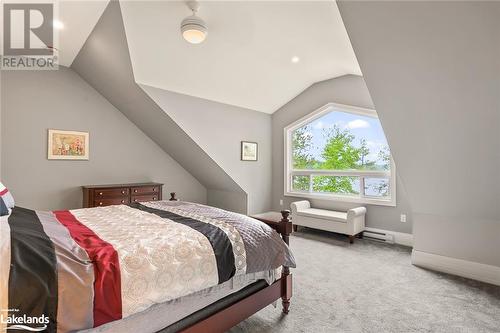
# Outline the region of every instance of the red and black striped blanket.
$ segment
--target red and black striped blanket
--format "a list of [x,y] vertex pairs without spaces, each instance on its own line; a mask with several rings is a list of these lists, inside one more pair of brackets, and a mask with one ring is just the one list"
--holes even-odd
[[278,234],[263,223],[245,216],[202,205],[184,202],[161,201],[137,204],[62,211],[44,212],[15,207],[8,217],[2,217],[0,225],[0,308],[0,332],[7,327],[55,332],[66,332],[95,327],[144,310],[156,303],[165,302],[224,282],[236,275],[271,270],[283,265],[295,267],[293,256]]

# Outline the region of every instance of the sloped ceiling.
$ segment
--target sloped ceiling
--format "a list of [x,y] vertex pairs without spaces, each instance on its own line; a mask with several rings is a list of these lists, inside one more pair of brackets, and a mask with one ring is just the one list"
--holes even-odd
[[[273,112],[315,82],[347,74],[361,74],[358,64],[348,38],[335,1],[202,1],[199,14],[207,23],[209,30],[208,37],[202,44],[192,45],[183,40],[180,31],[180,22],[191,13],[184,1],[122,1],[121,5],[136,82],[162,89],[268,113]],[[301,59],[297,64],[290,61],[295,55]]]
[[470,2],[372,1],[368,2],[340,1],[339,7],[370,92],[388,139],[400,175],[408,194],[414,217],[414,250],[499,266],[498,245],[500,241],[500,133],[500,45],[499,41],[500,21],[500,2]]
[[244,192],[217,164],[214,160],[193,141],[152,99],[135,83],[127,45],[119,3],[112,0],[107,7],[92,33],[79,53],[72,65],[73,69],[164,150],[208,189],[233,192]]
[[[136,82],[142,84],[188,95],[268,113],[272,113],[312,84],[319,81],[348,74],[362,74],[350,43],[335,1],[201,1],[200,16],[208,23],[209,33],[207,40],[199,45],[192,45],[183,40],[180,33],[180,22],[191,13],[184,1],[159,0],[154,1],[122,0],[120,3]],[[64,66],[70,66],[106,7],[110,0],[47,0],[57,3],[55,16],[65,27],[56,30],[58,37],[59,63]],[[299,57],[299,63],[292,63],[292,57]],[[27,2],[24,0],[12,0],[9,2]]]
[[[272,173],[269,167],[272,158],[271,147],[271,116],[267,114],[168,91],[156,88],[140,85],[143,90],[207,153],[247,192],[249,214],[269,211],[271,203],[271,191]],[[240,160],[240,140],[250,140],[258,143],[258,161],[244,162]]]

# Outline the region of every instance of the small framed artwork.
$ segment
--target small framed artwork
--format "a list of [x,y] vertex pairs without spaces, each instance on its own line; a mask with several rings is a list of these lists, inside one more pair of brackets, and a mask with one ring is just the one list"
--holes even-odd
[[87,132],[70,131],[50,129],[48,131],[48,159],[67,160],[89,160],[89,133]]
[[254,142],[241,141],[241,160],[244,161],[257,161],[258,159],[258,143]]

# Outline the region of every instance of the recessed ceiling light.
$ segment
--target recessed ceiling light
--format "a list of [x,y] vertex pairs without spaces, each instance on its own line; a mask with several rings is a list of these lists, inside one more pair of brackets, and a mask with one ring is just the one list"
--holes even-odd
[[297,56],[293,56],[291,59],[291,62],[294,63],[298,63],[300,60],[301,59]]
[[54,28],[58,29],[61,30],[59,29],[64,29],[64,25],[61,21],[57,20],[54,20],[53,23]]

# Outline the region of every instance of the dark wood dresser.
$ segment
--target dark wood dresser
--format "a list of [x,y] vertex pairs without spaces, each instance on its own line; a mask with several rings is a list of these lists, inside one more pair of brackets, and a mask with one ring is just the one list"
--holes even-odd
[[140,202],[162,200],[162,190],[163,184],[150,182],[152,183],[137,183],[125,184],[103,185],[95,185],[83,186],[83,208],[124,204],[129,204],[135,202]]

